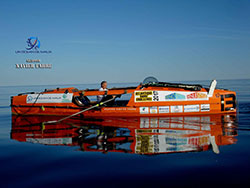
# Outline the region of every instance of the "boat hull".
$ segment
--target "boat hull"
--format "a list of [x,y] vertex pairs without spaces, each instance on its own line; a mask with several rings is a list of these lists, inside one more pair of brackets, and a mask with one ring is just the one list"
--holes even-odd
[[[236,109],[228,111],[221,111],[219,105],[213,104],[191,104],[189,105],[177,105],[155,106],[131,107],[101,107],[81,113],[77,116],[92,117],[150,117],[173,116],[197,115],[215,114],[224,114],[226,113],[231,114],[236,113]],[[68,107],[48,106],[43,105],[41,106],[30,107],[16,106],[12,106],[12,114],[17,115],[39,115],[66,116],[74,114],[84,110],[84,108],[72,108]]]
[[[82,106],[77,105],[73,100],[75,97],[79,96],[79,91],[73,88],[63,88],[37,94],[22,94],[12,97],[11,100],[12,114],[19,115],[48,115],[67,116],[76,113],[80,116],[91,117],[150,117],[173,116],[198,115],[214,114],[237,113],[236,103],[236,93],[232,91],[222,90],[215,90],[213,96],[208,96],[207,91],[204,87],[201,91],[187,91],[165,88],[160,90],[159,88],[147,88],[147,90],[143,90],[138,88],[128,91],[131,93],[131,97],[125,106],[119,106],[118,103],[114,102],[110,105],[99,105],[93,104]],[[123,92],[120,88],[116,90],[112,90],[107,94],[114,95],[120,94]],[[101,94],[97,91],[92,92],[85,92],[85,96]],[[88,111],[88,108],[92,106],[97,106]],[[82,113],[78,112],[85,111]]]

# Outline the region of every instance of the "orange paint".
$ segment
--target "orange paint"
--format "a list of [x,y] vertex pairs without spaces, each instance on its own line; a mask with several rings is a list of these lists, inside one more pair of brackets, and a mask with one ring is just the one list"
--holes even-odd
[[[173,116],[194,115],[215,114],[236,113],[236,92],[220,89],[215,89],[213,96],[208,97],[208,88],[202,88],[198,91],[194,91],[181,88],[162,87],[152,86],[143,87],[143,84],[136,87],[124,88],[112,88],[107,91],[91,90],[79,90],[75,88],[59,88],[48,91],[41,92],[40,94],[22,94],[12,97],[11,105],[13,114],[26,115],[56,115],[65,116],[70,115],[96,104],[93,100],[89,105],[84,106],[80,106],[74,102],[74,98],[82,95],[88,97],[88,96],[107,95],[115,95],[132,94],[131,98],[127,101],[125,101],[126,104],[120,105],[117,98],[113,105],[103,106],[87,111],[82,114],[86,117],[148,117]],[[67,102],[58,102],[58,101],[61,96],[62,100],[72,100]]]

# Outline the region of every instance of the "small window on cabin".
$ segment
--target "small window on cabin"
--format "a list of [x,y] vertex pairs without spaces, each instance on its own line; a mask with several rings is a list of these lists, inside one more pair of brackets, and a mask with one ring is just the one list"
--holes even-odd
[[97,100],[97,96],[86,96],[88,97],[90,101],[96,102]]
[[[125,100],[129,101],[132,95],[131,93],[127,94],[122,94],[121,97],[117,97],[116,100],[117,101],[125,101]],[[90,101],[97,101],[97,96],[86,96],[88,97]]]
[[121,95],[121,97],[120,98],[116,98],[114,105],[120,107],[118,106],[122,107],[127,105],[132,95],[130,92],[129,94],[125,94]]
[[[132,95],[131,93],[127,94],[123,94],[119,97],[117,97],[113,103],[109,103],[113,105],[110,106],[122,107],[127,105]],[[90,103],[94,103],[97,102],[97,96],[87,96],[90,101]]]
[[118,100],[125,100],[129,101],[132,95],[130,92],[129,94],[124,94],[120,96],[122,97],[115,99]]

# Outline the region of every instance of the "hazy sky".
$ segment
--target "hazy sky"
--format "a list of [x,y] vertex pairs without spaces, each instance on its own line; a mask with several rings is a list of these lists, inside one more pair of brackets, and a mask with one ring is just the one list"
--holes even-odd
[[[69,1],[59,0],[22,1],[18,0],[1,0],[0,5],[0,85],[22,85],[98,83],[102,80],[115,83],[120,82],[139,82],[149,75],[153,75],[162,81],[170,81],[220,79],[227,79],[250,78],[250,0],[211,0],[207,1],[193,0],[90,0]],[[52,50],[52,54],[16,54],[15,50],[25,50],[27,38],[37,36],[41,43],[40,50]],[[16,69],[15,64],[25,63],[26,59],[40,59],[42,63],[48,63],[53,65],[52,70],[24,69]]]

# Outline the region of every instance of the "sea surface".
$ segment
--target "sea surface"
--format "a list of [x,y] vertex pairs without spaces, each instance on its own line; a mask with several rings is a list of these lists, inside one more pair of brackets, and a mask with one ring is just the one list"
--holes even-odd
[[[237,92],[238,111],[237,115],[220,115],[189,117],[179,117],[123,119],[100,120],[73,118],[56,125],[44,125],[42,122],[52,117],[16,117],[11,115],[10,97],[19,93],[31,91],[41,92],[46,88],[69,87],[73,86],[79,89],[92,88],[98,88],[100,84],[83,85],[13,86],[0,86],[0,187],[37,187],[130,187],[250,187],[250,79],[243,80],[218,80],[218,87],[232,90]],[[130,86],[137,86],[135,82],[125,84],[109,84],[109,87]],[[195,83],[208,86],[211,81],[198,81],[185,83]]]

